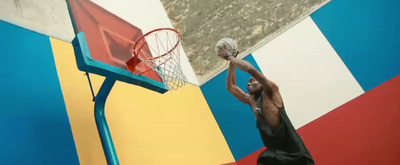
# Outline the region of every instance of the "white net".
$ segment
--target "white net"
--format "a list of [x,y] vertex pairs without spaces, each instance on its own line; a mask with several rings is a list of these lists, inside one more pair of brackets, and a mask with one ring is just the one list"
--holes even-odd
[[162,79],[166,87],[170,90],[175,90],[183,86],[187,81],[187,79],[183,73],[181,68],[180,61],[181,48],[180,39],[179,33],[172,29],[165,28],[161,29],[158,29],[148,33],[144,37],[137,41],[134,47],[134,55],[137,55],[138,59],[139,59],[153,70],[157,72]]

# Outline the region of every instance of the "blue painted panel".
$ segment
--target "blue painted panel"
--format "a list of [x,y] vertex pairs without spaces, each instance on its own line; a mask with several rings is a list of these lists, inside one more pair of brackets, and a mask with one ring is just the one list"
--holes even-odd
[[400,67],[399,63],[400,59],[400,23],[399,19],[400,13],[399,7],[400,1],[396,0],[388,0],[384,1],[374,0],[334,0],[310,16],[320,29],[365,91],[367,91],[388,80],[400,74]]
[[62,93],[57,74],[51,47],[49,37],[38,34],[16,26],[0,21],[0,114],[0,128],[1,132],[0,141],[0,156],[1,154],[0,164],[27,165],[73,165],[79,163],[70,125],[65,106]]
[[[200,87],[214,116],[234,156],[235,160],[238,160],[264,146],[262,142],[257,128],[256,127],[256,122],[255,117],[249,105],[242,103],[229,93],[226,89],[226,85],[227,69],[225,71],[203,85]],[[246,86],[249,79],[250,75],[238,69],[235,69],[237,85],[246,92]],[[252,55],[249,55],[244,59],[254,65],[259,70],[260,70]]]

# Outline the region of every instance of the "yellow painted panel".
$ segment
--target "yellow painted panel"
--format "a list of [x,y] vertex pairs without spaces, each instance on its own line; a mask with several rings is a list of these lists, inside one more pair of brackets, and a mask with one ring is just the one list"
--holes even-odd
[[[166,165],[209,165],[220,164],[234,161],[232,154],[215,120],[199,87],[188,85],[177,91],[173,91],[161,94],[133,85],[121,82],[116,82],[108,98],[105,111],[107,120],[121,165],[130,165],[134,164],[143,165],[161,164]],[[59,78],[76,145],[81,165],[105,165],[106,163],[94,119],[94,105],[86,75],[77,69],[72,44],[52,38],[51,42]],[[96,93],[99,90],[104,77],[91,74],[92,85]]]

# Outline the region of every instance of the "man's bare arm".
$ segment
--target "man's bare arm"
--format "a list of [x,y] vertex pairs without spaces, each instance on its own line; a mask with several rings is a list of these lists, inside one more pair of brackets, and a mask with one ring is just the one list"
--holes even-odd
[[227,82],[226,87],[227,85],[227,90],[236,98],[241,101],[247,104],[249,104],[249,99],[248,101],[249,95],[247,94],[237,86],[236,87],[235,70],[235,66],[231,63],[229,66],[227,78]]
[[227,59],[228,60],[234,65],[238,67],[240,69],[248,73],[262,85],[265,90],[272,92],[276,91],[278,87],[277,86],[277,85],[267,79],[262,73],[255,69],[255,67],[248,62],[243,60],[238,59],[231,56],[228,56]]

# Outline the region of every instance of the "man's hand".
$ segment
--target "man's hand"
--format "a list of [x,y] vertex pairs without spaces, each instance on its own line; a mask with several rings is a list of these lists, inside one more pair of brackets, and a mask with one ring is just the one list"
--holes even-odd
[[225,44],[223,48],[218,50],[218,56],[223,59],[228,60],[229,55],[230,56],[235,57],[238,55],[238,51],[237,53],[228,51],[226,50],[226,46]]
[[230,54],[226,51],[225,46],[225,44],[223,48],[224,49],[219,49],[218,52],[218,56],[223,59],[227,60],[228,56],[230,56]]

